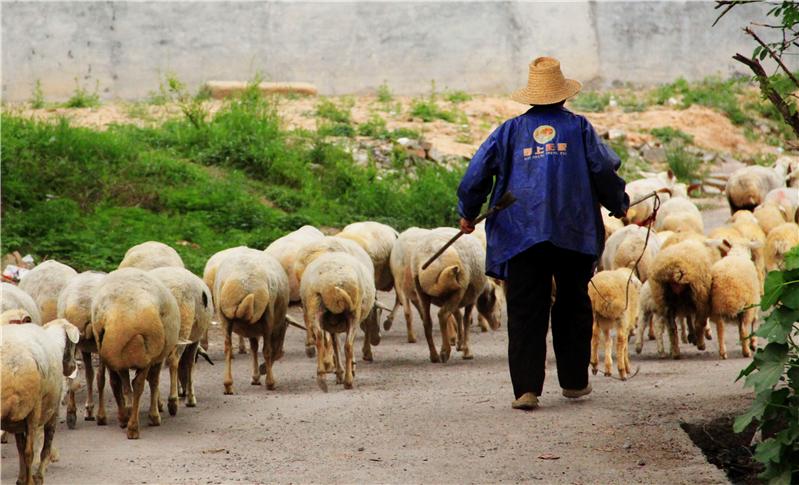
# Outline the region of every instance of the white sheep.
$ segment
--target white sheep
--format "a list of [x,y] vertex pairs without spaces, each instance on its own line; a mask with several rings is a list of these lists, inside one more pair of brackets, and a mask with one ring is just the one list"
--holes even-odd
[[[682,196],[683,189],[677,187],[676,179],[671,171],[661,173],[654,177],[640,179],[630,182],[626,185],[625,190],[632,202],[637,201],[654,192],[658,192],[661,201],[665,201],[674,196],[678,196],[676,189]],[[654,198],[650,198],[631,207],[625,216],[624,220],[629,223],[640,225],[644,223],[652,214],[654,209]]]
[[[206,263],[203,273],[203,280],[209,289],[213,289],[217,269],[222,260],[231,255],[242,252],[255,251],[245,246],[237,246],[239,247],[228,248],[213,254]],[[239,335],[238,340],[238,353],[245,354],[246,350],[244,337]],[[208,350],[208,337],[206,332],[201,339],[201,344],[204,349]],[[214,301],[214,307],[218,313],[218,306]],[[216,320],[219,320],[218,315]]]
[[665,320],[657,313],[657,305],[652,296],[650,282],[648,281],[642,284],[639,294],[639,309],[637,321],[636,345],[635,347],[636,353],[640,354],[643,350],[644,340],[643,336],[646,329],[650,327],[652,335],[656,341],[657,352],[659,357],[665,357],[666,355],[663,337],[663,333],[666,327]]
[[314,227],[306,225],[274,241],[263,251],[276,258],[281,264],[286,272],[289,279],[290,295],[290,300],[293,302],[299,301],[300,297],[299,292],[299,281],[293,271],[293,266],[295,258],[299,250],[306,244],[317,241],[325,237],[323,233]]
[[799,225],[789,222],[776,227],[767,235],[765,250],[765,267],[767,271],[779,270],[785,256],[791,249],[799,244]]
[[777,172],[779,176],[785,180],[788,187],[799,187],[799,161],[789,156],[782,156],[777,159],[772,168]]
[[31,323],[33,322],[32,318],[28,312],[23,309],[19,308],[5,311],[0,314],[0,325],[17,324]]
[[748,166],[735,171],[728,179],[725,190],[732,213],[742,209],[753,210],[764,201],[766,196],[771,190],[785,186],[785,179],[778,174],[774,169],[760,166]]
[[23,309],[31,318],[33,323],[42,324],[41,314],[38,306],[30,295],[16,286],[3,281],[0,285],[0,311],[5,312],[11,310]]
[[[372,312],[375,301],[374,273],[348,253],[328,252],[318,256],[306,268],[301,279],[300,290],[306,328],[313,334],[317,357],[317,382],[322,390],[327,391],[325,379],[326,367],[326,333],[331,336],[337,384],[343,382],[345,389],[353,388],[353,345],[357,327],[364,325]],[[346,333],[344,347],[346,363],[342,370],[337,333]]]
[[389,260],[394,243],[398,237],[397,231],[388,225],[371,221],[353,223],[348,225],[335,237],[350,239],[355,242],[364,249],[374,264],[374,279],[376,289],[380,291],[390,291],[393,287],[393,278],[391,272]]
[[591,300],[594,319],[590,362],[593,374],[598,372],[598,348],[601,336],[604,340],[604,376],[611,376],[612,360],[612,349],[611,330],[615,330],[616,336],[616,346],[617,366],[620,378],[625,381],[630,374],[630,365],[628,347],[628,336],[635,327],[639,306],[639,295],[641,284],[629,268],[601,271],[594,275],[588,287],[589,296]]
[[[637,275],[642,282],[646,282],[653,260],[660,250],[660,240],[654,230],[650,232],[648,228],[634,225],[629,225],[613,233],[608,239],[600,259],[600,268],[606,270],[611,270],[621,268],[634,268],[637,262]],[[650,234],[647,242],[647,233]]]
[[[72,278],[62,290],[58,299],[57,312],[58,318],[63,318],[67,320],[79,330],[80,338],[77,347],[81,354],[84,367],[87,390],[84,419],[88,421],[94,421],[94,402],[93,398],[94,376],[94,370],[92,362],[92,353],[98,353],[91,324],[91,309],[94,296],[106,273],[91,271],[86,271]],[[75,390],[70,384],[67,391],[67,425],[72,430],[76,424],[76,413]],[[97,376],[98,382],[105,382],[105,368],[101,362]]]
[[[74,357],[75,345],[79,339],[78,330],[64,319],[55,319],[43,327],[33,324],[10,325],[0,326],[0,365],[2,369],[2,379],[0,397],[2,404],[2,429],[15,435],[19,457],[19,471],[17,484],[31,485],[43,482],[47,465],[51,458],[52,444],[57,422],[64,377],[72,375],[77,368]],[[34,442],[40,432],[43,436],[38,469],[33,474]]]
[[394,307],[384,322],[384,328],[387,332],[391,327],[399,307],[403,308],[407,331],[407,342],[412,343],[417,342],[413,328],[413,314],[411,304],[417,307],[417,310],[421,313],[416,300],[411,266],[411,258],[415,247],[430,230],[413,227],[402,232],[393,245],[390,258],[390,267],[394,281],[396,299]]
[[789,222],[785,208],[777,205],[776,204],[764,203],[754,209],[753,214],[756,219],[756,221],[766,235],[774,228],[786,222]]
[[76,271],[70,267],[54,260],[46,260],[24,275],[19,283],[19,288],[29,294],[36,303],[41,315],[41,324],[57,318],[57,307],[59,295],[61,291],[70,279],[77,275]]
[[180,382],[182,391],[186,398],[186,407],[196,407],[196,400],[193,382],[193,371],[200,340],[207,333],[213,313],[213,308],[211,292],[202,279],[184,268],[162,267],[149,271],[149,274],[160,280],[172,294],[178,306],[180,318],[179,342],[185,343],[185,348],[179,345],[170,355],[167,362],[169,367],[170,377],[170,391],[168,401],[168,410],[171,416],[177,413],[178,388],[178,381]]
[[132,247],[127,252],[118,267],[119,269],[129,267],[137,268],[146,271],[160,267],[185,267],[183,262],[180,256],[174,248],[160,242],[154,241],[148,241]]
[[[273,363],[283,356],[283,346],[287,324],[286,313],[289,303],[288,279],[280,263],[273,257],[260,251],[250,250],[240,252],[223,259],[218,268],[213,289],[214,298],[225,334],[225,350],[226,364],[223,384],[225,394],[233,394],[232,361],[232,334],[236,333],[249,339],[252,357],[252,385],[260,385],[260,375],[265,373],[267,389],[275,389],[275,381],[272,371]],[[263,337],[263,348],[264,366],[258,367],[258,343]]]
[[696,205],[687,198],[675,197],[663,202],[657,215],[654,227],[657,231],[688,232],[694,232],[698,234],[704,234],[704,226],[701,214]]
[[[485,290],[487,282],[485,271],[485,252],[477,239],[467,235],[460,238],[426,269],[422,269],[422,265],[448,241],[458,231],[448,228],[438,228],[425,235],[416,246],[411,258],[411,272],[414,284],[415,296],[419,303],[431,362],[446,362],[449,358],[451,351],[448,327],[448,319],[451,315],[456,319],[457,327],[461,332],[458,339],[461,343],[464,360],[473,358],[469,347],[469,334],[463,325],[462,316],[459,309],[476,303],[479,296]],[[439,354],[433,341],[430,308],[431,303],[439,306],[438,317],[442,335],[442,346]],[[483,314],[491,322],[493,328],[498,328],[496,306]]]
[[[127,429],[127,439],[139,439],[139,405],[145,382],[149,382],[150,392],[149,423],[153,426],[160,426],[161,419],[159,411],[159,382],[160,370],[164,361],[174,350],[178,342],[180,319],[177,303],[167,288],[156,278],[144,271],[134,268],[123,268],[109,273],[99,285],[92,304],[92,329],[100,358],[109,371],[112,390],[117,403],[119,424]],[[106,423],[103,386],[98,382],[99,409],[97,415],[98,426]],[[136,369],[131,392],[130,371]],[[132,393],[132,405],[128,408],[127,397]]]
[[[485,304],[489,304],[493,307],[496,303],[501,308],[505,308],[505,291],[502,281],[488,276],[489,283],[481,297]],[[475,229],[470,235],[479,240],[484,250],[487,248],[487,235],[485,229],[485,221],[482,221],[475,225]],[[478,312],[478,324],[482,332],[486,332],[492,327],[487,319]],[[464,315],[464,324],[466,328],[471,327],[471,314],[474,309],[470,306],[465,308]],[[613,218],[619,223],[619,228],[624,226],[621,220]],[[497,319],[501,322],[501,316]],[[493,300],[497,300],[495,304]]]
[[797,209],[799,209],[799,188],[778,188],[769,192],[764,199],[763,204],[773,204],[784,209],[785,218],[789,221],[796,221]]

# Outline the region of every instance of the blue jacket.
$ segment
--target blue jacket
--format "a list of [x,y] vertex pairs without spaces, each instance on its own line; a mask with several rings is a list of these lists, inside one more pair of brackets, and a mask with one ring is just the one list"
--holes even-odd
[[474,220],[491,192],[490,207],[508,190],[518,199],[515,204],[486,220],[487,243],[486,271],[488,275],[504,279],[507,275],[507,262],[514,256],[536,244],[547,241],[559,247],[598,257],[604,247],[604,226],[600,212],[600,204],[619,217],[625,213],[630,201],[625,192],[625,182],[616,173],[621,164],[618,156],[600,140],[593,127],[583,116],[577,115],[560,106],[541,106],[532,108],[521,116],[508,120],[496,129],[481,146],[472,159],[458,190],[458,211],[463,218]]

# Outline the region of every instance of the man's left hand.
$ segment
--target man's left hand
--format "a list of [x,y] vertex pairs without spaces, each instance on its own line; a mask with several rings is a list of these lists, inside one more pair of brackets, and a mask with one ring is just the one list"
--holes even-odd
[[464,218],[460,218],[460,229],[463,233],[467,234],[471,234],[475,229],[475,226],[473,221]]

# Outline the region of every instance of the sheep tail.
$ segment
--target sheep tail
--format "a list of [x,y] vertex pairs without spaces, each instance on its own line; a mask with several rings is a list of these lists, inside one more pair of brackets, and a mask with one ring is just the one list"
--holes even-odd
[[338,286],[334,286],[326,291],[322,292],[321,296],[324,306],[331,312],[335,314],[340,314],[349,311],[355,311],[355,306],[349,294],[343,289]]

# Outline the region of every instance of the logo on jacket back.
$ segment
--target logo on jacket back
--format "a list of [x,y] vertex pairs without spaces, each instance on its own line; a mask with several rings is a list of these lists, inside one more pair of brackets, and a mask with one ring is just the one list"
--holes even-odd
[[567,152],[567,143],[551,143],[554,139],[557,133],[554,127],[549,125],[541,125],[534,130],[533,135],[534,140],[538,145],[534,147],[528,147],[523,149],[523,157],[526,159],[534,158],[535,159],[551,154],[565,155]]
[[541,125],[534,130],[533,136],[534,140],[538,143],[543,145],[554,139],[556,132],[555,128],[549,125]]

